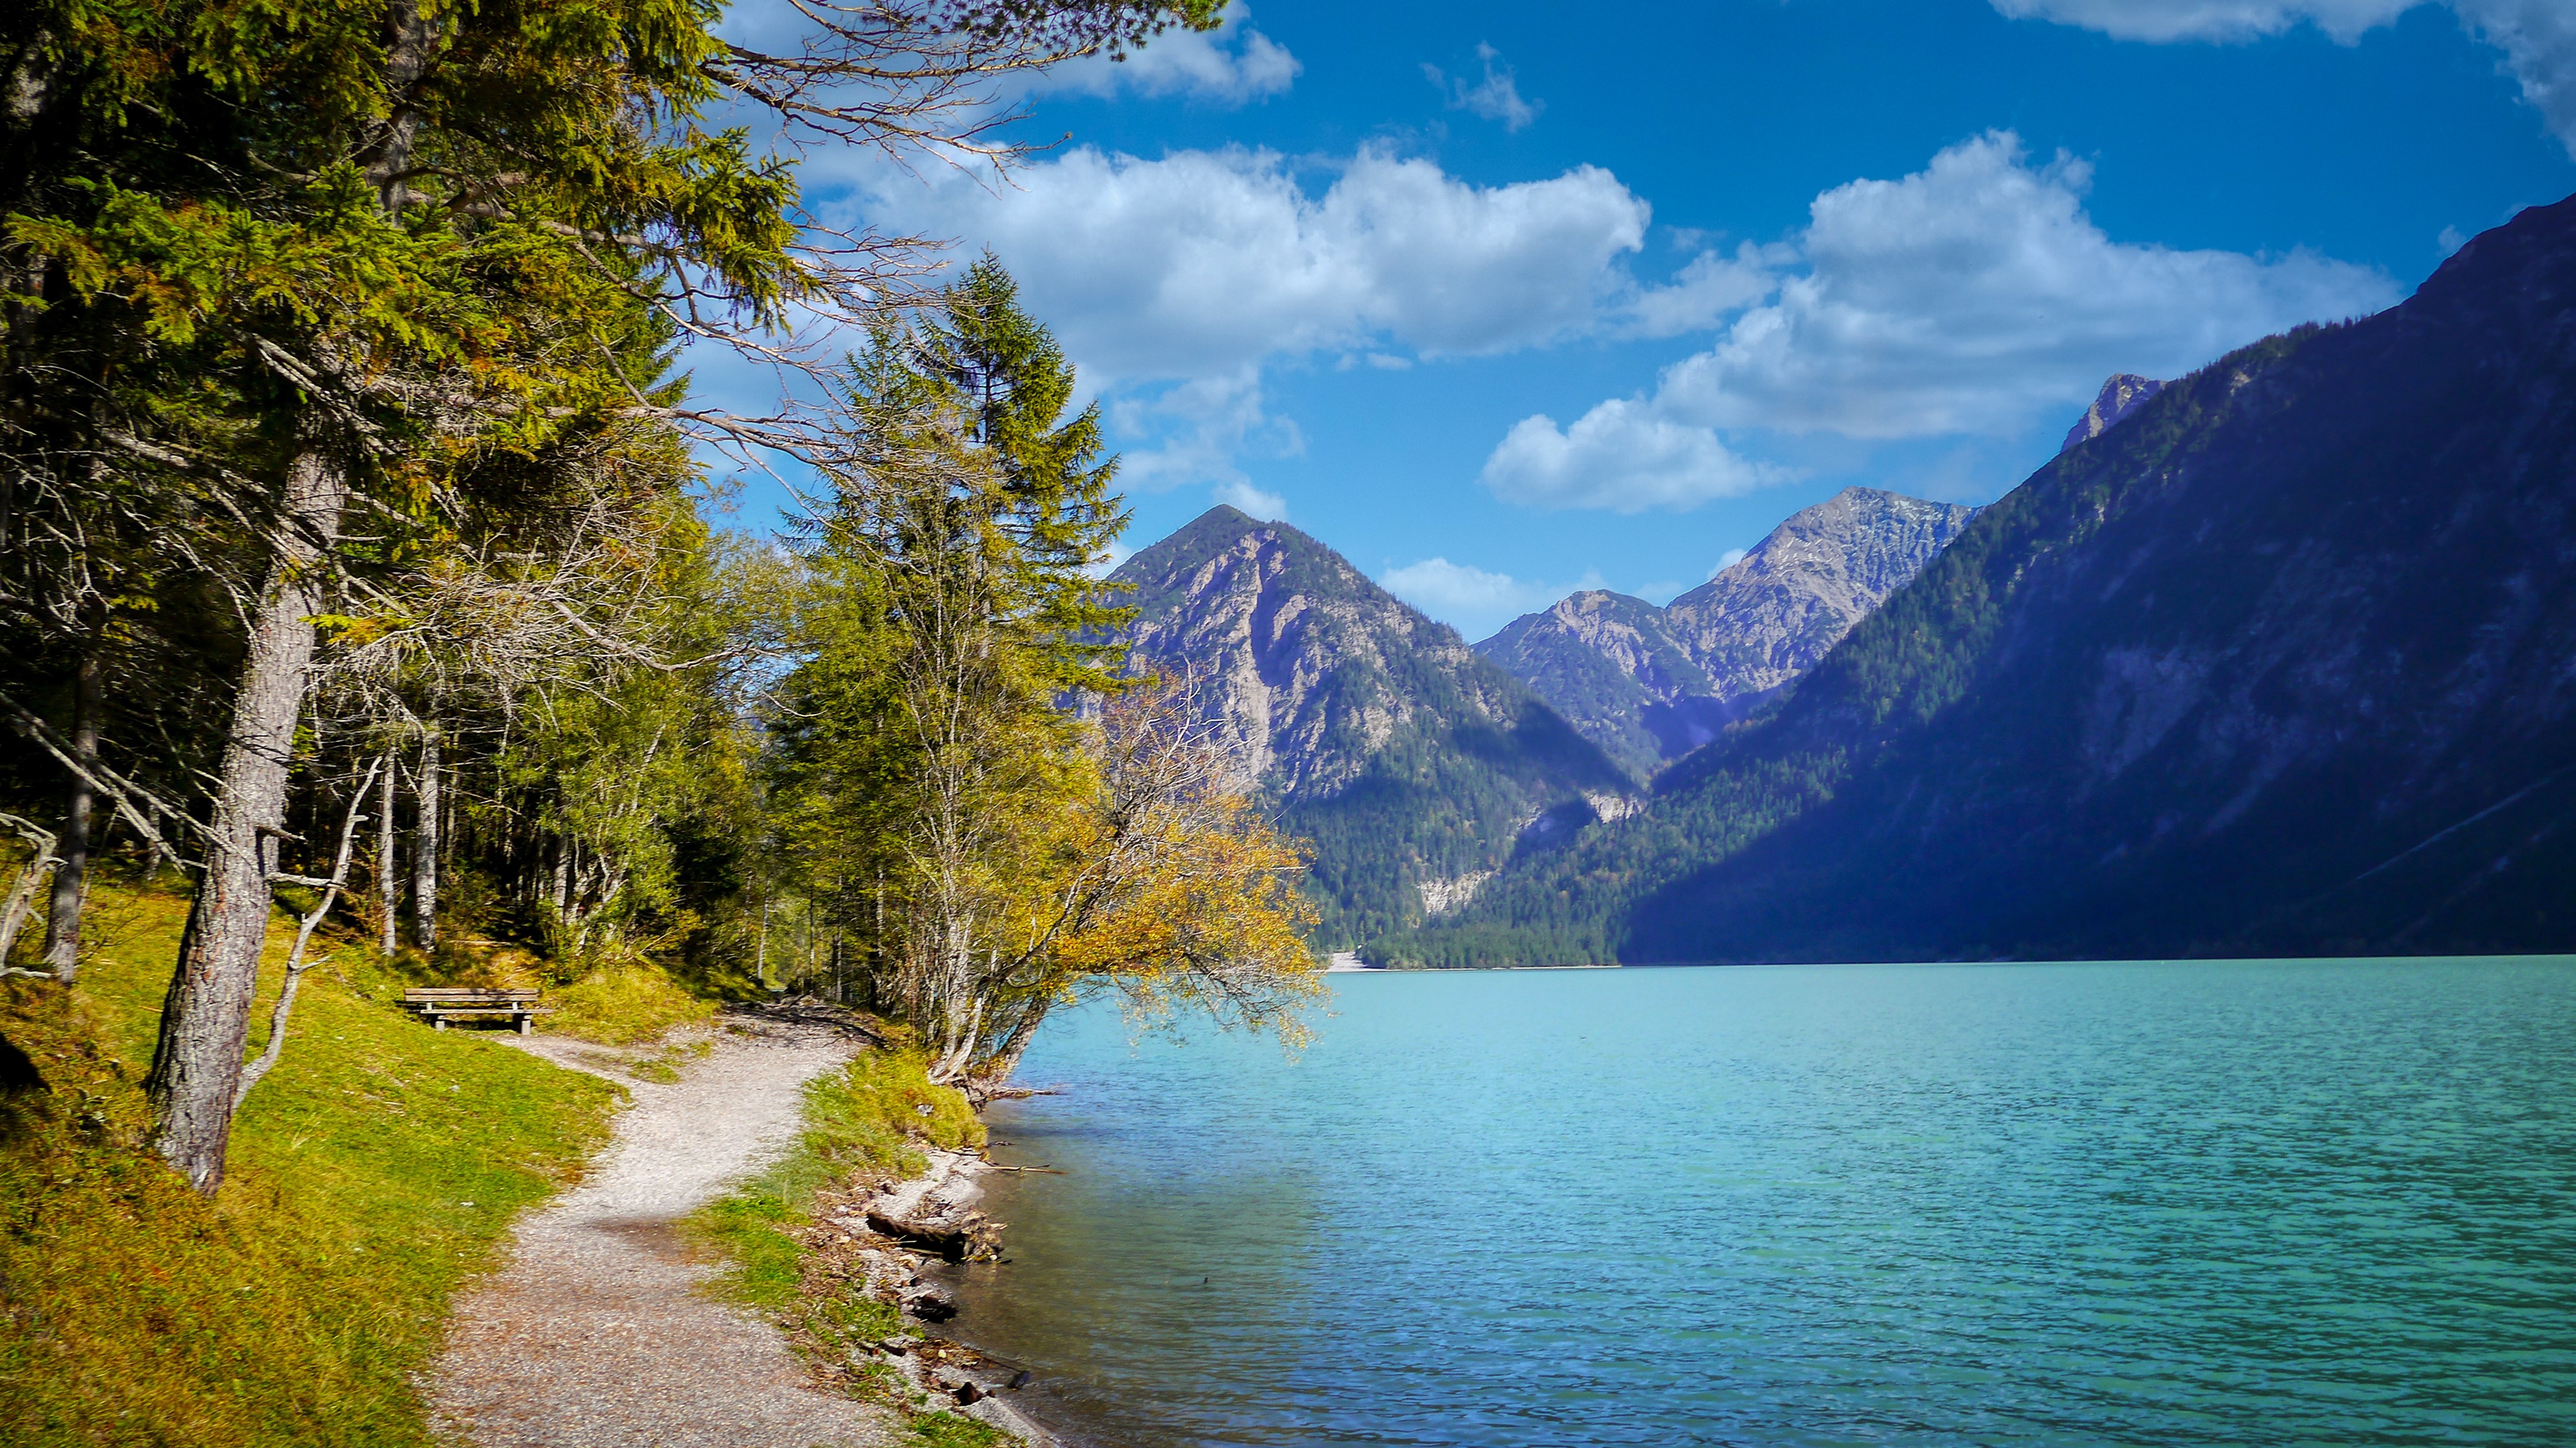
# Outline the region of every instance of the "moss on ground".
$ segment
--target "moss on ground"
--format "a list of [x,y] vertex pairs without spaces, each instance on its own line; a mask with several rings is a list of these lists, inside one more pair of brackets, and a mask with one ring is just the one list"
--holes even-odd
[[[149,1118],[140,1088],[188,901],[172,891],[98,883],[92,891],[91,958],[75,991],[21,978],[0,988],[0,1034],[32,1060],[46,1087],[0,1096],[0,1441],[11,1444],[398,1445],[434,1443],[413,1378],[436,1354],[451,1292],[489,1264],[515,1213],[567,1183],[606,1135],[618,1088],[547,1064],[467,1029],[433,1032],[391,1004],[402,983],[352,948],[306,976],[281,1064],[254,1092],[235,1123],[226,1184],[212,1203],[198,1197],[143,1146]],[[274,931],[250,1048],[262,1046],[285,937]]]

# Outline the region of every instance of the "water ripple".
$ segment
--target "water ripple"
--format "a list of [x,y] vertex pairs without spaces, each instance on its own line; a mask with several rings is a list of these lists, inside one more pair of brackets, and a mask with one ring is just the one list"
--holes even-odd
[[997,1184],[1015,1259],[966,1283],[964,1334],[1031,1364],[1105,1440],[1146,1448],[1211,1444],[1626,1445],[2561,1444],[2576,1436],[2576,962],[2540,960],[1885,967],[1337,977],[1337,1014],[1301,1060],[1235,1037],[1134,1048],[1112,1014],[1051,1023],[1022,1074],[1068,1088],[997,1117],[1002,1159],[1066,1167]]

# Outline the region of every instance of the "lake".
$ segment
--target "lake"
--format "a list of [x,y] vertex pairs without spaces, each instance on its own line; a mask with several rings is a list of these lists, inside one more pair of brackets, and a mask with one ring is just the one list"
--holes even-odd
[[996,1176],[989,1207],[1009,1223],[1010,1264],[964,1269],[958,1335],[1034,1369],[1043,1407],[1104,1444],[1163,1445],[2556,1444],[2576,1442],[2576,960],[2551,959],[1751,968],[1333,975],[1334,1010],[1301,1058],[1237,1035],[1135,1045],[1115,1012],[1089,1008],[1049,1023],[1019,1077],[1063,1092],[994,1109],[995,1159],[1063,1172]]

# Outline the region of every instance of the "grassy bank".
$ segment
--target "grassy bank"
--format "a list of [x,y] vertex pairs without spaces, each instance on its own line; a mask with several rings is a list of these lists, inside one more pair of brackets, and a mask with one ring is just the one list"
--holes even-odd
[[[910,1330],[895,1307],[872,1297],[849,1263],[819,1249],[813,1213],[817,1200],[854,1177],[880,1180],[915,1176],[927,1167],[924,1145],[952,1150],[984,1143],[984,1128],[961,1093],[928,1081],[922,1056],[899,1049],[861,1053],[845,1071],[820,1078],[805,1089],[804,1130],[794,1149],[751,1182],[693,1215],[691,1230],[729,1262],[720,1289],[730,1298],[778,1319],[797,1348],[849,1392],[902,1409],[906,1399],[892,1389],[892,1371],[871,1359],[863,1347]],[[914,1436],[934,1448],[984,1448],[1013,1440],[980,1421],[949,1412],[914,1414],[907,1420]]]
[[[42,1072],[45,1088],[0,1096],[0,1441],[13,1444],[394,1445],[433,1443],[410,1377],[435,1355],[450,1291],[488,1264],[515,1211],[552,1193],[605,1137],[617,1088],[546,1064],[467,1030],[433,1032],[389,1004],[402,983],[350,950],[306,976],[282,1062],[251,1096],[235,1124],[227,1182],[215,1202],[201,1201],[142,1147],[147,1118],[140,1088],[187,901],[173,892],[101,884],[92,894],[93,954],[75,991],[21,979],[0,989],[0,1032]],[[261,1045],[285,936],[274,930],[251,1045]]]

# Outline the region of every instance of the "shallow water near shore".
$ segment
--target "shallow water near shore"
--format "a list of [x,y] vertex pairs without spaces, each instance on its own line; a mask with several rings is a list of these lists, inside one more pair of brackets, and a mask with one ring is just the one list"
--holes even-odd
[[1672,1445],[2576,1443],[2576,959],[1777,968],[1333,976],[1335,1011],[1301,1059],[1242,1036],[1135,1045],[1113,1011],[1050,1021],[1020,1076],[1065,1092],[995,1109],[996,1160],[1063,1169],[993,1178],[989,1208],[1010,1223],[1010,1265],[969,1269],[956,1334],[1030,1365],[1074,1425],[1106,1444]]

